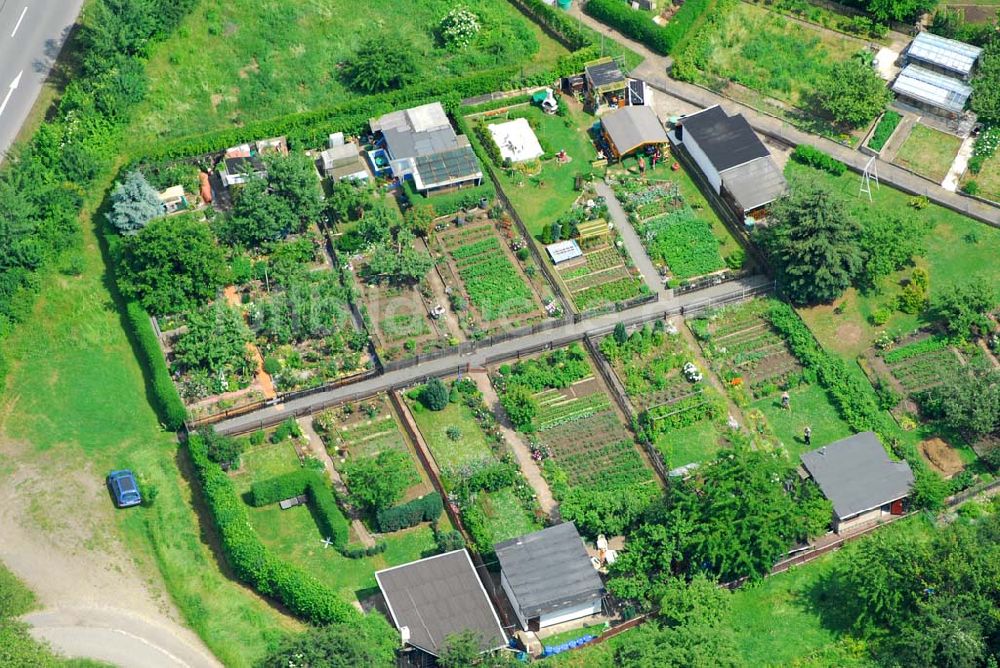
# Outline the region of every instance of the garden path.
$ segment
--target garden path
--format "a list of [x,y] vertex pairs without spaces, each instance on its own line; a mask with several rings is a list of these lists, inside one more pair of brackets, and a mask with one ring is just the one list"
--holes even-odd
[[525,444],[521,436],[512,428],[498,397],[486,373],[475,372],[468,375],[476,384],[477,388],[482,392],[487,405],[497,417],[498,425],[505,439],[510,445],[521,469],[526,479],[536,494],[540,507],[552,521],[557,522],[561,519],[559,514],[558,505],[541,473],[539,466],[532,458],[530,450]]
[[975,139],[971,134],[969,137],[965,138],[945,178],[941,184],[943,188],[952,192],[956,191],[958,187],[959,181],[966,170],[971,156],[972,158]]
[[[257,383],[259,384],[265,400],[275,398],[277,395],[270,375],[263,370],[264,361],[259,349],[254,342],[248,341],[246,347],[251,353],[255,361],[256,369],[255,374]],[[240,299],[237,293],[235,286],[229,285],[224,290],[224,295],[228,304],[236,309],[240,309]]]
[[[433,295],[435,304],[444,307],[444,312],[442,318],[449,334],[460,341],[465,338],[462,331],[457,315],[451,307],[450,302],[446,293],[444,284],[438,269],[436,268],[428,273],[427,279]],[[434,257],[433,253],[427,244],[425,240],[421,240],[425,248],[430,256]]]
[[746,422],[740,408],[732,400],[719,379],[703,356],[701,348],[681,316],[676,316],[670,320],[684,338],[694,357],[697,365],[704,370],[704,374],[714,388],[719,392],[726,402],[728,413],[739,422],[741,427],[746,427]]
[[639,237],[629,220],[627,215],[616,196],[612,188],[602,181],[595,181],[594,185],[596,193],[605,198],[610,216],[623,241],[625,246],[635,265],[639,270],[647,286],[653,294],[664,294],[665,288],[657,270],[649,258]]
[[902,112],[902,118],[896,130],[881,152],[883,159],[890,162],[895,159],[896,155],[912,131],[918,119],[916,115],[909,113]]
[[[311,416],[297,420],[303,435],[308,441],[308,451],[322,463],[332,483],[338,498],[348,498],[348,491],[328,452],[322,440],[313,428],[313,422]],[[366,547],[373,547],[376,541],[360,519],[356,510],[352,508],[348,513],[354,532],[362,544]]]

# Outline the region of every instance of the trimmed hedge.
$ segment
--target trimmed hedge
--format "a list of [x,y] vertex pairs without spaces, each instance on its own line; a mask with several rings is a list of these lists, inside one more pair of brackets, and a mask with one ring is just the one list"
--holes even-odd
[[250,488],[249,499],[251,505],[255,507],[261,507],[303,494],[311,481],[316,478],[316,471],[303,469],[284,474],[268,479],[252,483]]
[[407,179],[404,183],[404,191],[409,201],[414,204],[431,204],[438,216],[453,215],[461,210],[477,207],[481,198],[485,197],[491,202],[496,198],[496,191],[492,181],[489,177],[484,175],[482,185],[458,190],[448,193],[436,194],[426,197],[416,192],[412,182]]
[[817,148],[810,145],[802,144],[796,147],[791,156],[795,161],[808,166],[828,172],[836,176],[842,175],[847,169],[846,165]]
[[575,51],[590,45],[592,40],[592,34],[579,22],[572,18],[565,12],[557,9],[541,0],[509,0],[518,10],[539,25],[547,32],[553,35],[569,49]]
[[137,353],[142,366],[148,371],[154,400],[154,408],[164,426],[171,431],[176,431],[183,427],[187,416],[187,412],[174,384],[148,314],[137,301],[127,301],[125,315],[138,347]]
[[195,433],[188,440],[187,445],[201,489],[218,531],[224,555],[237,578],[251,586],[261,594],[277,599],[295,615],[315,624],[325,624],[358,622],[362,615],[334,591],[306,572],[275,557],[261,541],[252,526],[245,507],[229,478],[219,465],[209,460],[203,440]]
[[350,525],[337,503],[329,485],[321,478],[320,474],[314,474],[307,484],[306,492],[317,523],[325,538],[329,538],[340,552],[346,556],[346,550],[349,538]]
[[[589,0],[584,8],[585,13],[615,29],[628,37],[640,42],[660,55],[669,55],[674,43],[668,35],[666,29],[655,24],[646,13],[633,10],[630,5],[622,0]],[[698,0],[691,0],[692,4]]]
[[409,502],[379,511],[376,516],[376,523],[380,531],[388,533],[410,527],[425,521],[436,522],[443,510],[443,501],[438,493],[433,492]]

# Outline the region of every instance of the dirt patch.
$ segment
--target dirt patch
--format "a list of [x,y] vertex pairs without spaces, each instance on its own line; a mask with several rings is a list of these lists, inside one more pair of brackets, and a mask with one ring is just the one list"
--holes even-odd
[[936,471],[946,478],[950,478],[962,470],[964,466],[956,450],[940,438],[936,437],[921,442],[918,447],[921,454]]
[[212,94],[210,98],[211,106],[212,104],[213,111],[217,111],[219,105],[223,102],[224,98],[223,94]]
[[836,328],[836,337],[842,346],[852,348],[856,346],[860,343],[863,333],[862,328],[856,324],[852,323],[845,323]]
[[250,73],[258,73],[260,69],[258,61],[254,57],[250,63],[242,68],[238,72],[238,76],[242,79],[247,79]]

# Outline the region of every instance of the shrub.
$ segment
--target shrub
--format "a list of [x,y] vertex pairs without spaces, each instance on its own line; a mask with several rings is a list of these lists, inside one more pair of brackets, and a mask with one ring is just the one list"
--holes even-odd
[[281,370],[281,365],[280,360],[272,356],[269,356],[264,359],[263,366],[264,372],[270,375],[273,375],[277,373]]
[[449,439],[453,441],[457,441],[461,439],[462,434],[460,429],[456,426],[452,425],[446,429],[446,435]]
[[797,146],[793,152],[792,157],[795,161],[808,166],[828,172],[836,176],[842,175],[847,169],[846,165],[813,146],[803,144]]
[[213,461],[227,467],[236,467],[247,443],[245,439],[231,437],[220,434],[210,427],[199,430],[199,434],[205,443],[208,456]]
[[429,409],[435,411],[443,410],[449,403],[449,391],[440,379],[434,378],[425,385],[420,392],[419,399],[422,404]]
[[286,418],[277,428],[272,434],[270,438],[271,442],[276,444],[284,441],[290,438],[296,438],[302,435],[300,427],[294,418]]
[[895,130],[902,118],[900,114],[894,111],[886,111],[883,115],[878,124],[868,143],[869,148],[877,152],[881,151]]
[[314,474],[308,481],[305,489],[317,524],[324,537],[331,540],[335,548],[343,552],[348,542],[350,526],[348,521],[337,504],[329,484],[323,479],[321,474]]
[[874,310],[869,317],[870,323],[876,326],[880,326],[886,323],[891,318],[892,312],[887,306],[883,306]]
[[979,187],[978,183],[974,180],[970,180],[963,184],[962,189],[966,194],[974,196],[978,195],[979,191]]
[[735,270],[739,270],[743,268],[746,258],[746,251],[742,248],[737,248],[729,254],[725,256],[724,260],[728,268]]
[[435,538],[438,550],[443,553],[465,548],[465,542],[461,533],[456,530],[452,529],[447,531],[437,532]]
[[146,370],[149,375],[154,401],[154,407],[160,420],[168,430],[175,431],[183,426],[187,416],[187,411],[179,395],[171,377],[148,315],[137,301],[129,301],[126,305],[125,315],[134,338],[140,363]]
[[379,511],[376,516],[376,524],[380,532],[391,532],[410,527],[425,521],[432,522],[437,520],[443,510],[443,502],[439,494],[433,492],[415,500]]

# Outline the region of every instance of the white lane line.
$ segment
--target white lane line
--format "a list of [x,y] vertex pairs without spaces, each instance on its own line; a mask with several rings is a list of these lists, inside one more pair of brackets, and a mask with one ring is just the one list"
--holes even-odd
[[12,82],[9,86],[8,92],[0,105],[0,114],[2,114],[8,104],[11,97],[18,86],[22,75],[23,69]]
[[11,34],[11,37],[14,37],[22,22],[26,14],[28,8],[29,7],[25,6],[22,11],[18,20]]

